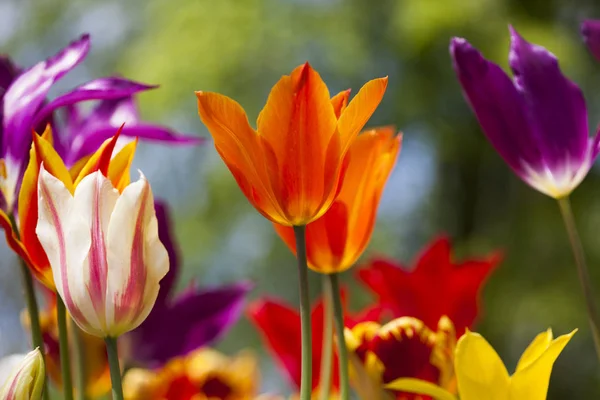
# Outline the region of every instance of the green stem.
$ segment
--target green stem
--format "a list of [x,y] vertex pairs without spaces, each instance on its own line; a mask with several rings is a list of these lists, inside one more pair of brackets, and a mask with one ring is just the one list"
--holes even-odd
[[77,381],[76,382],[76,394],[77,400],[87,400],[86,391],[86,385],[87,371],[85,359],[85,350],[84,333],[72,319],[71,324],[75,347],[76,365],[77,369],[76,374]]
[[26,301],[29,317],[33,348],[40,348],[40,350],[44,349],[44,345],[41,330],[39,315],[39,310],[36,297],[32,275],[24,261],[20,259],[20,267],[25,291]]
[[62,375],[62,385],[64,397],[64,400],[73,400],[73,392],[71,371],[68,336],[67,325],[67,318],[65,306],[60,296],[57,296],[57,318],[59,337],[61,373]]
[[112,400],[124,400],[122,385],[121,369],[120,368],[116,338],[108,337],[105,340],[110,370],[110,373],[112,385]]
[[310,400],[312,388],[312,338],[310,308],[309,297],[308,274],[308,268],[306,250],[306,226],[294,226],[294,230],[296,242],[296,248],[298,264],[300,297],[301,332],[302,338],[302,352],[301,375],[300,400]]
[[344,329],[344,317],[338,280],[339,274],[334,273],[329,275],[328,275],[332,293],[333,303],[334,319],[336,327],[339,363],[340,379],[340,400],[348,400],[350,395],[349,373],[348,368],[349,364],[348,359],[348,354],[345,340]]
[[[39,309],[35,292],[34,284],[31,272],[23,259],[19,258],[20,267],[26,299],[26,302],[29,318],[33,349],[39,348],[45,364],[45,350],[39,316]],[[19,237],[19,232],[17,224],[13,214],[9,214],[9,219],[11,223],[13,232]],[[47,381],[45,378],[44,385],[43,396],[44,400],[49,400],[49,394],[47,388]]]
[[322,286],[324,306],[323,335],[322,352],[320,375],[319,381],[320,393],[320,400],[329,400],[332,383],[333,340],[333,303],[331,287],[327,276],[323,274],[323,282]]
[[566,197],[558,199],[559,205],[576,263],[578,274],[586,305],[589,322],[591,327],[597,355],[600,360],[600,321],[598,312],[593,294],[590,277],[585,258],[585,254],[583,248],[576,226],[569,198]]

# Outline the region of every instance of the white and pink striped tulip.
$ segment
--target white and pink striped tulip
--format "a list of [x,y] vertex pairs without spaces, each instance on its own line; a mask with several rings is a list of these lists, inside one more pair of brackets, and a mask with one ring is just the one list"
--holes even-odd
[[130,184],[120,193],[99,170],[87,176],[77,185],[73,195],[63,183],[42,167],[38,180],[39,214],[36,232],[50,262],[57,291],[75,322],[87,333],[100,337],[117,337],[137,327],[146,319],[156,300],[159,289],[159,282],[169,270],[168,253],[159,239],[152,192],[149,184],[141,172],[138,180]]
[[0,400],[39,400],[42,396],[44,386],[45,372],[44,362],[40,349],[36,349],[27,354],[17,354],[6,357],[0,360]]

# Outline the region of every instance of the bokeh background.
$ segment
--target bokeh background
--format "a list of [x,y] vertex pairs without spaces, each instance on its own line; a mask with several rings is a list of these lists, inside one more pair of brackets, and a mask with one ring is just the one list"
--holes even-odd
[[[364,261],[374,254],[392,256],[408,267],[424,245],[443,232],[452,238],[457,259],[480,256],[501,248],[506,257],[489,282],[484,293],[484,313],[477,328],[494,345],[511,370],[533,336],[549,326],[561,334],[579,326],[580,331],[556,363],[548,399],[591,399],[600,397],[600,377],[573,262],[557,205],[518,180],[485,140],[474,117],[464,101],[447,53],[451,36],[465,36],[488,57],[506,67],[509,42],[507,24],[512,24],[530,41],[544,45],[559,57],[563,71],[581,86],[587,97],[591,128],[600,121],[600,66],[587,52],[579,36],[579,22],[585,18],[600,17],[600,5],[597,1],[523,0],[151,0],[106,1],[0,0],[0,51],[11,55],[21,66],[28,66],[50,55],[84,32],[92,33],[92,52],[85,62],[61,81],[52,95],[92,78],[115,73],[144,82],[161,84],[161,88],[140,96],[141,111],[146,119],[171,126],[185,133],[209,136],[197,116],[194,90],[218,91],[239,100],[254,121],[271,87],[280,77],[307,60],[321,73],[333,94],[350,86],[355,91],[372,77],[390,75],[386,97],[368,125],[394,124],[404,132],[404,146],[382,200],[377,228]],[[297,291],[294,258],[272,232],[271,225],[250,207],[209,142],[200,148],[173,148],[141,143],[135,163],[151,180],[156,196],[168,200],[175,216],[175,232],[185,261],[181,287],[193,279],[207,286],[249,278],[257,284],[251,298],[272,294],[297,305]],[[596,167],[571,197],[597,292],[600,288],[600,170]],[[0,260],[0,356],[25,347],[17,312],[23,305],[13,255],[4,248]],[[285,381],[261,346],[258,335],[244,319],[216,347],[228,353],[251,347],[261,356],[263,388],[276,391],[289,391]],[[350,289],[352,308],[366,305],[371,299],[354,281],[354,270],[343,275]],[[311,272],[311,291],[317,296],[320,280]]]

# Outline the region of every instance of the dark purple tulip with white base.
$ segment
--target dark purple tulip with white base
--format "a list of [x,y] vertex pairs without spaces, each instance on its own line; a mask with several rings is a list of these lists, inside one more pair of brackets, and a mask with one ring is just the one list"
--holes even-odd
[[589,137],[587,113],[584,97],[580,89],[562,74],[556,57],[543,47],[529,43],[510,27],[511,41],[509,62],[513,75],[513,80],[496,64],[485,59],[479,51],[462,38],[451,39],[450,51],[456,72],[466,98],[474,111],[484,132],[494,147],[518,176],[535,189],[551,197],[559,199],[568,196],[583,180],[591,167],[598,153],[599,136]]

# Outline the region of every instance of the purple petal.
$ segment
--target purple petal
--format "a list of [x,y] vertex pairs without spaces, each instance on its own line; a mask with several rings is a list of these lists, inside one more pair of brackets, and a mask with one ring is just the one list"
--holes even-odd
[[537,144],[526,114],[524,101],[507,75],[499,66],[487,60],[463,38],[453,38],[451,42],[450,51],[455,69],[465,95],[477,117],[484,132],[494,147],[518,175],[524,174],[522,167],[522,161],[537,166],[542,162]]
[[175,282],[179,274],[179,252],[174,242],[172,237],[169,211],[167,205],[161,201],[155,199],[155,209],[158,222],[158,232],[159,238],[167,250],[169,257],[170,268],[166,276],[161,280],[159,293],[156,302],[156,307],[163,307],[166,303],[167,299],[173,288]]
[[83,101],[96,100],[108,100],[129,97],[138,92],[156,88],[157,86],[147,85],[118,77],[108,77],[94,80],[86,83],[63,95],[58,97],[46,105],[36,114],[35,125],[53,112],[55,109]]
[[[160,141],[175,145],[191,145],[202,144],[205,140],[204,138],[192,136],[186,136],[179,134],[168,128],[158,125],[141,123],[132,125],[125,125],[121,132],[121,136],[130,137],[136,137],[153,141]],[[68,159],[70,163],[92,153],[97,150],[104,141],[115,134],[118,127],[106,126],[97,129],[83,139],[78,141],[69,152]]]
[[562,74],[555,56],[544,48],[527,42],[511,27],[511,48],[509,56],[509,62],[515,76],[515,85],[524,98],[529,114],[532,127],[536,130],[539,137],[538,145],[544,159],[547,168],[551,170],[562,169],[569,163],[569,168],[578,169],[581,164],[585,162],[589,149],[589,136],[587,116],[585,101],[581,90]]
[[1,122],[3,119],[3,101],[4,95],[6,91],[13,81],[15,80],[19,73],[19,69],[15,66],[8,56],[0,55],[0,147],[1,149],[2,136],[3,128]]
[[[15,79],[19,73],[19,69],[15,66],[9,57],[4,55],[0,55],[0,100],[4,95],[5,91],[7,90],[10,85]],[[0,114],[3,112],[0,108]]]
[[588,48],[594,57],[600,62],[600,20],[585,20],[581,25],[581,33]]
[[252,284],[247,281],[229,286],[200,292],[196,291],[189,291],[177,299],[171,306],[161,309],[153,309],[150,315],[140,327],[128,334],[132,349],[132,358],[138,363],[151,367],[155,367],[166,362],[171,358],[184,355],[200,347],[209,345],[224,334],[239,318],[243,310],[245,296],[252,289]]
[[22,162],[26,158],[31,138],[31,130],[35,127],[33,123],[35,114],[39,109],[44,101],[51,86],[58,80],[83,60],[89,51],[90,43],[88,35],[83,35],[80,39],[70,44],[54,56],[37,64],[20,75],[9,88],[4,97],[4,138],[2,152],[3,156],[10,153],[13,158]]

